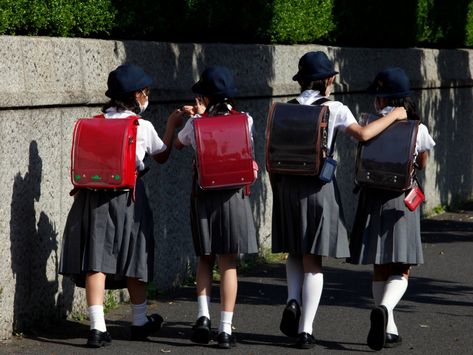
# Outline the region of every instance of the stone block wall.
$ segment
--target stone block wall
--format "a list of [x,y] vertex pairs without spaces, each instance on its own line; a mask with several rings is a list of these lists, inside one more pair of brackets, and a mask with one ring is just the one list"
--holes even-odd
[[[348,105],[355,115],[372,109],[372,99],[363,92],[377,72],[387,66],[395,65],[405,68],[412,82],[414,96],[418,99],[420,113],[437,143],[431,162],[423,177],[427,200],[423,207],[426,212],[438,205],[455,203],[471,198],[473,189],[472,173],[473,95],[471,74],[473,65],[472,50],[394,49],[366,49],[325,47],[314,45],[285,46],[206,44],[189,44],[0,36],[0,45],[0,228],[0,250],[4,266],[0,270],[0,340],[10,337],[14,329],[20,332],[73,312],[84,312],[84,294],[57,274],[64,225],[70,205],[69,156],[73,125],[76,118],[91,115],[99,111],[105,100],[107,74],[121,63],[130,62],[144,67],[155,79],[150,106],[144,115],[163,135],[167,116],[172,110],[192,100],[191,87],[205,66],[217,64],[226,65],[233,71],[239,91],[238,109],[251,113],[255,120],[255,148],[261,174],[253,189],[251,201],[261,243],[265,248],[269,248],[271,215],[271,193],[264,167],[264,137],[267,111],[273,101],[285,101],[298,93],[298,85],[290,79],[296,71],[299,57],[307,51],[324,50],[333,58],[340,73],[335,88],[334,97]],[[145,178],[154,211],[157,252],[156,264],[158,288],[164,289],[176,286],[187,276],[194,263],[188,215],[192,151],[173,151],[169,162],[161,166],[151,162],[152,170]],[[354,158],[357,143],[340,134],[336,152],[339,160],[338,177],[348,224],[352,223],[357,198],[352,194]]]

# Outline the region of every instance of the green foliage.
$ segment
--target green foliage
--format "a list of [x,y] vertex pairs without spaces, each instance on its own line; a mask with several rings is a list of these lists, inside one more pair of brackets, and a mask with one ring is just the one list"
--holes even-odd
[[441,214],[446,212],[447,208],[447,206],[443,205],[439,205],[435,206],[432,210],[432,213],[435,214]]
[[76,36],[80,37],[108,35],[114,24],[115,11],[111,4],[111,0],[5,0],[0,0],[0,34],[15,35],[35,35],[58,36]]
[[469,33],[471,46],[473,28],[472,8],[473,0],[440,1],[430,0],[417,0],[417,41],[419,45],[450,47],[459,47],[467,45],[467,38]]
[[87,314],[86,314],[82,312],[73,312],[70,316],[71,319],[75,321],[81,322],[87,319]]
[[316,43],[345,46],[390,47],[430,46],[437,47],[456,47],[473,46],[473,0],[442,1],[438,0],[358,0],[240,0],[39,0],[0,0],[0,34],[93,37],[183,42],[275,43],[291,44],[296,43]]
[[114,309],[118,307],[118,303],[116,297],[115,299],[114,291],[112,290],[107,290],[105,294],[104,301],[104,312],[105,314]]
[[269,38],[272,43],[305,43],[320,42],[328,39],[330,34],[335,28],[333,20],[332,11],[334,0],[300,0],[294,1],[278,0],[274,0],[272,7],[273,17],[272,15],[269,31]]

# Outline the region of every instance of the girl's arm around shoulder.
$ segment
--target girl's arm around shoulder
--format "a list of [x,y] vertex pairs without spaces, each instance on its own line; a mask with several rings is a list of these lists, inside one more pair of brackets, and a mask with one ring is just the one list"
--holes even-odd
[[168,118],[167,122],[166,129],[163,139],[163,141],[166,146],[165,150],[155,155],[153,155],[153,159],[160,164],[165,163],[168,159],[171,152],[173,143],[173,139],[176,128],[182,125],[183,120],[183,116],[186,112],[179,109],[173,111]]
[[362,126],[357,123],[352,124],[346,128],[346,132],[353,137],[359,141],[367,141],[371,139],[376,136],[388,127],[393,123],[398,120],[403,120],[407,118],[407,113],[404,107],[396,107],[395,109],[385,116],[378,119],[372,122],[365,126]]

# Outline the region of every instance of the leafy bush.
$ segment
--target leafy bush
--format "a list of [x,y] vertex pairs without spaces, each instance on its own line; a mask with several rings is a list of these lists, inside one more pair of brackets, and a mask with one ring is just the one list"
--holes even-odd
[[115,11],[111,4],[111,0],[0,0],[0,34],[15,35],[75,36],[81,37],[94,36],[102,36],[108,34],[114,25]]
[[300,0],[294,1],[278,0],[274,0],[272,7],[273,14],[268,32],[270,42],[275,43],[306,43],[321,42],[328,39],[331,33],[336,28],[333,21],[332,10],[334,4],[334,0]]
[[471,46],[473,26],[472,9],[473,0],[438,1],[432,0],[418,0],[417,17],[417,41],[419,45],[450,47],[460,47],[468,44],[467,38],[470,36],[470,46]]
[[437,47],[473,47],[473,0],[440,1],[436,0],[281,0],[61,0],[0,0],[0,34],[96,37],[185,42],[278,43],[316,43],[345,46],[390,47],[430,46]]

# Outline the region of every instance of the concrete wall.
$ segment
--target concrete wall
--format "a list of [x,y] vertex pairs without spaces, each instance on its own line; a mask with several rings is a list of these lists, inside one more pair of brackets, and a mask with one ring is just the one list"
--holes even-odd
[[[131,62],[143,66],[156,80],[150,107],[143,116],[153,122],[159,133],[163,134],[167,115],[175,108],[192,99],[190,88],[204,67],[213,64],[223,64],[233,69],[239,89],[238,108],[251,113],[255,119],[257,161],[264,167],[264,133],[267,110],[273,100],[284,101],[298,93],[298,87],[291,79],[297,68],[298,58],[308,50],[326,50],[340,71],[334,97],[345,102],[355,114],[372,109],[371,99],[362,93],[378,70],[390,65],[398,65],[405,68],[412,81],[415,96],[419,99],[421,113],[437,144],[424,178],[427,201],[423,209],[428,210],[439,204],[450,204],[472,197],[472,146],[470,142],[473,135],[472,104],[473,95],[471,74],[473,65],[472,50],[384,49],[328,48],[315,45],[297,46],[234,45],[214,44],[210,45],[104,41],[97,40],[11,37],[0,37],[0,192],[0,250],[3,262],[0,272],[0,338],[8,338],[14,329],[21,331],[72,312],[84,312],[84,295],[68,281],[57,275],[63,227],[72,201],[68,194],[71,187],[69,179],[69,149],[74,119],[98,112],[105,99],[107,73],[123,62]],[[191,151],[174,152],[165,166],[153,165],[153,170],[145,177],[154,209],[157,244],[157,283],[160,288],[168,288],[179,284],[194,264],[188,217]],[[337,149],[340,161],[338,173],[348,224],[352,223],[356,200],[351,191],[355,143],[346,137],[340,137]],[[267,247],[270,235],[271,192],[263,167],[261,176],[253,188],[252,204],[261,243]]]

